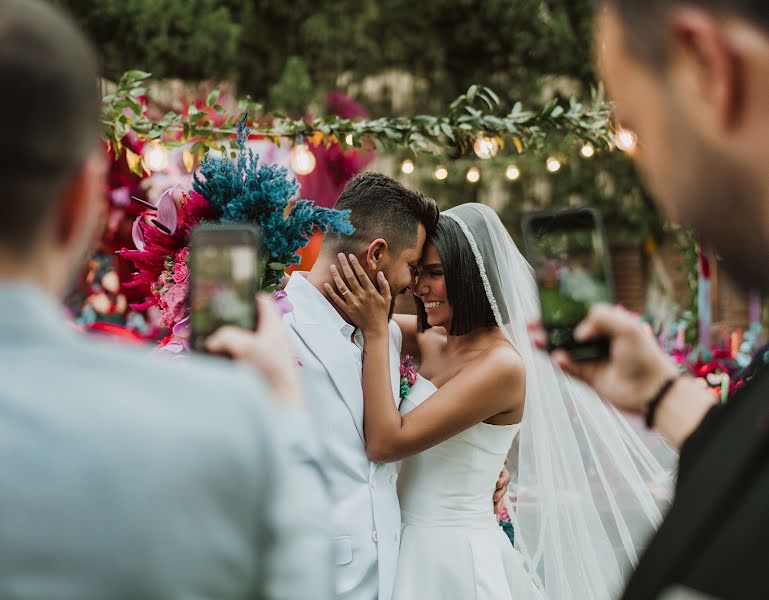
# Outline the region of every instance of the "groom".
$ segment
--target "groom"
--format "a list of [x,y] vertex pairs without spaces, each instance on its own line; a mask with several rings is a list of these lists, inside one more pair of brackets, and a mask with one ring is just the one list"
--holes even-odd
[[[339,197],[336,209],[348,209],[355,233],[347,237],[326,237],[319,257],[310,273],[292,277],[285,289],[295,310],[285,316],[301,368],[312,383],[309,402],[318,431],[326,446],[325,460],[332,510],[333,549],[336,566],[337,597],[346,600],[391,600],[400,539],[400,511],[396,487],[397,463],[372,463],[367,456],[363,431],[363,397],[361,381],[364,339],[326,297],[323,284],[331,281],[329,266],[337,262],[339,253],[356,255],[371,277],[378,270],[384,271],[394,297],[409,290],[426,240],[437,224],[439,211],[434,200],[406,188],[385,175],[368,172],[354,178]],[[399,402],[401,333],[397,325],[390,322],[390,362],[393,397]],[[507,483],[505,475],[498,486],[503,489]]]

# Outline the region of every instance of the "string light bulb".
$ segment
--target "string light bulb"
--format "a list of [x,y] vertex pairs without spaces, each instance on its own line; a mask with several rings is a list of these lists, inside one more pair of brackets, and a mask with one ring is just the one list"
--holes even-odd
[[520,169],[515,165],[509,165],[506,169],[505,175],[508,180],[513,181],[517,180],[520,176]]
[[490,138],[481,134],[476,139],[473,146],[475,154],[480,158],[485,160],[493,158],[498,152],[499,148],[499,144],[496,138]]
[[413,173],[415,169],[415,167],[414,162],[409,159],[405,159],[407,160],[404,160],[401,166],[401,170],[403,173],[408,175]]
[[592,143],[588,142],[581,147],[580,154],[585,158],[589,158],[593,157],[595,153],[595,149]]
[[168,152],[164,147],[157,143],[152,143],[145,151],[143,154],[143,161],[146,167],[152,172],[164,171],[168,166],[169,163]]
[[467,181],[473,184],[477,183],[480,179],[480,170],[476,167],[470,167],[467,172],[466,177]]
[[560,161],[556,158],[551,156],[547,158],[546,165],[547,170],[551,173],[555,173],[560,170],[561,166]]
[[635,151],[637,144],[637,135],[632,131],[624,128],[620,128],[615,135],[616,145],[622,151],[628,153],[632,153]]
[[442,166],[438,166],[435,170],[433,175],[436,180],[442,181],[447,179],[448,175],[448,171],[446,167]]
[[290,153],[290,165],[293,172],[298,175],[307,175],[313,172],[316,166],[316,159],[307,145],[308,144],[300,143],[294,145]]

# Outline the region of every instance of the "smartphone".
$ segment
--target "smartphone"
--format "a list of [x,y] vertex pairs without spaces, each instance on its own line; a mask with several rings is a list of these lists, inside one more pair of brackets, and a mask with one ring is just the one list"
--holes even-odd
[[259,288],[259,270],[260,236],[255,228],[244,225],[201,225],[192,230],[190,250],[190,343],[193,350],[203,352],[206,338],[223,325],[232,325],[250,330],[256,330],[258,316],[255,296]]
[[547,333],[547,350],[551,351],[558,348],[567,350],[575,360],[594,360],[607,357],[609,350],[608,340],[598,340],[580,344],[574,339],[573,330],[587,315],[592,305],[599,302],[614,302],[608,246],[599,212],[589,208],[552,212],[542,212],[525,215],[523,221],[524,236],[527,254],[534,269],[538,286],[543,328]]

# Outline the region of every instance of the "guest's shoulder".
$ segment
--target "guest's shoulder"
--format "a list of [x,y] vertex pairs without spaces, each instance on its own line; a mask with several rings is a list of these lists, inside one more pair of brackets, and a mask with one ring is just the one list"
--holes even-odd
[[84,344],[90,357],[89,365],[103,377],[114,380],[116,388],[129,389],[160,400],[164,404],[172,405],[177,403],[168,398],[182,398],[188,409],[197,404],[217,406],[217,410],[226,410],[227,405],[245,404],[252,410],[257,410],[269,391],[263,379],[254,371],[224,359],[190,354],[179,356],[154,350],[148,346],[128,346],[101,340],[85,340]]

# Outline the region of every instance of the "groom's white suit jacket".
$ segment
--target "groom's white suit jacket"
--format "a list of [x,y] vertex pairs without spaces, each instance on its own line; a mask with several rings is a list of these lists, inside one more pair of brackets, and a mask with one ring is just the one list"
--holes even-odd
[[[325,446],[324,466],[329,485],[332,513],[333,545],[337,572],[336,581],[338,597],[347,600],[391,600],[400,538],[400,512],[396,488],[397,464],[370,463],[366,453],[363,430],[363,399],[361,383],[361,349],[349,340],[354,328],[343,320],[326,299],[298,272],[289,281],[286,291],[295,310],[285,316],[305,380],[310,383],[309,401],[318,433]],[[397,402],[399,398],[399,372],[401,333],[396,324],[390,323],[390,358],[393,395]]]

